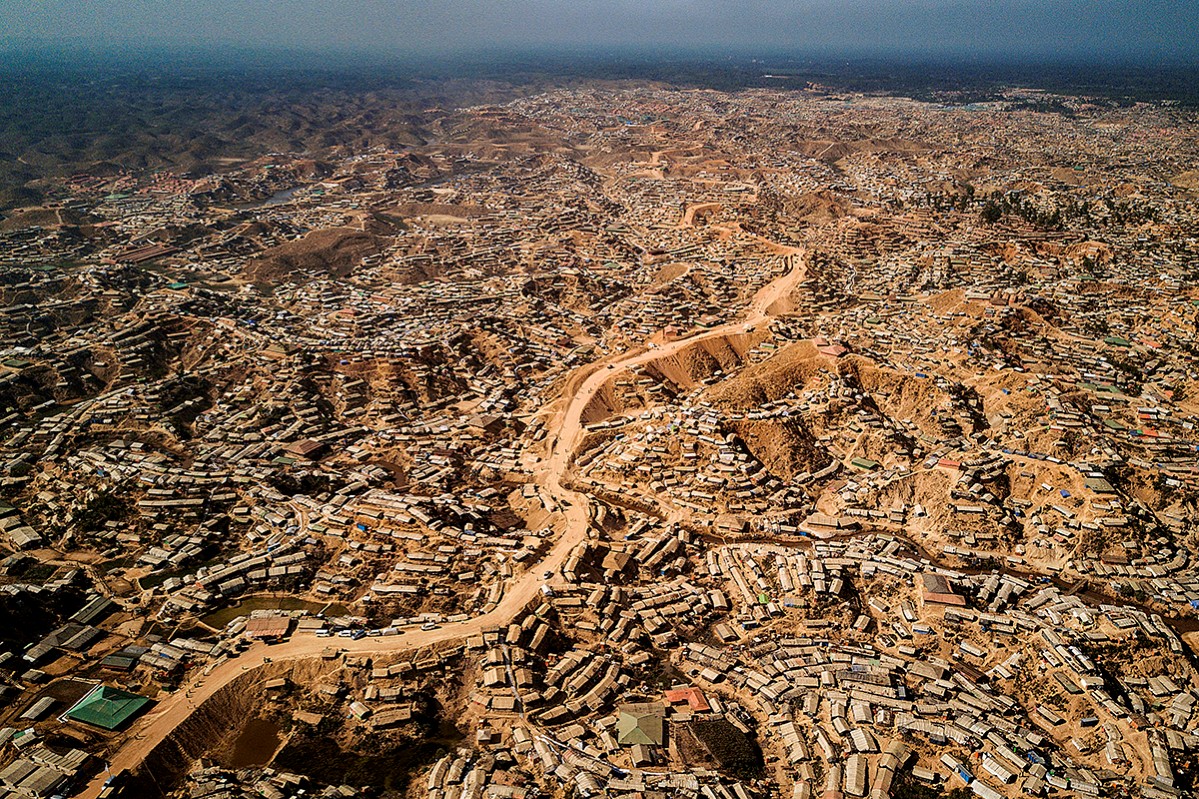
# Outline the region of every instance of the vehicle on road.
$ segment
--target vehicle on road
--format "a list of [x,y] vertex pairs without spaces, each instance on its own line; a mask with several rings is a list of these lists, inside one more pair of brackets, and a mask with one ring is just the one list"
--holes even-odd
[[99,795],[100,799],[114,799],[123,795],[123,792],[128,783],[128,775],[126,771],[122,770],[110,776],[106,779]]

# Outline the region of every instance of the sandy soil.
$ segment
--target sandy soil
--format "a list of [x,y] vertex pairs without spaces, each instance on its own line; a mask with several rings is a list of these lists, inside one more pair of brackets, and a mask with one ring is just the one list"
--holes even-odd
[[[563,485],[574,453],[585,437],[583,414],[593,396],[613,377],[624,370],[677,354],[681,350],[702,341],[747,333],[769,316],[769,308],[790,293],[807,276],[803,250],[788,247],[782,252],[789,256],[789,270],[757,292],[743,321],[725,325],[650,350],[636,351],[618,360],[592,364],[580,370],[581,382],[574,378],[567,383],[570,400],[553,421],[555,432],[551,454],[535,476],[540,485],[563,508],[562,529],[555,544],[545,558],[512,581],[495,609],[481,616],[428,631],[412,631],[401,635],[358,639],[298,637],[277,645],[255,644],[239,656],[208,667],[134,724],[127,740],[110,761],[110,772],[136,768],[196,709],[233,680],[268,663],[317,659],[330,648],[352,655],[376,655],[400,653],[479,635],[486,629],[506,625],[538,595],[546,571],[555,573],[549,584],[562,581],[558,573],[574,548],[586,539],[589,523],[589,498]],[[79,795],[88,799],[98,797],[106,775],[103,771]]]

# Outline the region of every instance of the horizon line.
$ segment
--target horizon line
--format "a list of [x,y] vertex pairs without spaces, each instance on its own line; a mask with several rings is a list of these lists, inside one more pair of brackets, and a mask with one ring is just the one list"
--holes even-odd
[[285,66],[274,62],[289,58],[332,60],[331,68],[364,65],[408,65],[417,60],[439,65],[503,66],[502,61],[528,58],[583,59],[589,62],[695,63],[722,60],[736,61],[743,66],[757,59],[785,60],[801,62],[845,62],[845,67],[890,64],[961,66],[1106,66],[1133,69],[1199,69],[1199,56],[1192,54],[1101,52],[1070,52],[1035,50],[1004,52],[954,48],[789,47],[784,45],[753,47],[738,44],[570,43],[505,44],[487,47],[451,46],[399,50],[357,46],[251,45],[219,41],[186,43],[139,40],[91,42],[79,39],[53,39],[33,37],[0,37],[0,52],[18,57],[9,67],[40,61],[68,65],[84,60],[110,62],[136,60],[201,61],[206,57],[239,56],[244,62],[227,66],[243,67],[254,61],[263,66]]

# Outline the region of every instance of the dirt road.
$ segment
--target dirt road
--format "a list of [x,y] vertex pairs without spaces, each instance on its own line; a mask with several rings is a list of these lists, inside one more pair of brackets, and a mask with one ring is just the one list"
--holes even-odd
[[[555,432],[550,456],[534,476],[544,490],[558,502],[563,516],[562,531],[546,556],[508,584],[498,605],[486,614],[430,630],[414,630],[395,636],[364,637],[358,640],[300,635],[278,645],[255,644],[241,654],[194,675],[182,688],[158,703],[152,711],[135,723],[128,738],[109,763],[111,772],[135,769],[173,730],[223,687],[245,672],[262,667],[267,657],[274,663],[318,658],[329,648],[352,654],[379,655],[399,653],[479,635],[487,629],[506,625],[537,596],[542,584],[560,582],[560,569],[578,544],[587,539],[589,523],[589,498],[563,485],[571,460],[583,436],[582,414],[593,396],[604,384],[626,369],[672,355],[689,346],[707,339],[745,333],[769,317],[769,308],[805,278],[806,269],[803,250],[787,250],[787,271],[754,294],[745,319],[615,360],[583,367],[585,378],[567,383],[578,387],[552,423]],[[88,799],[98,797],[106,774],[102,773],[78,795]],[[548,571],[555,575],[548,581],[541,576]]]

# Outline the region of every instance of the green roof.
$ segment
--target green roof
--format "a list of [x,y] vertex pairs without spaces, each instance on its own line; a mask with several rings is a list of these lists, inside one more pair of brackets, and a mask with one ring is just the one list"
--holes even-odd
[[105,685],[98,685],[65,713],[68,718],[110,730],[115,730],[141,711],[151,700],[145,697]]

